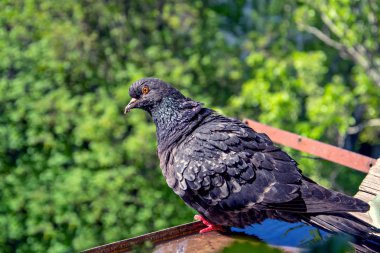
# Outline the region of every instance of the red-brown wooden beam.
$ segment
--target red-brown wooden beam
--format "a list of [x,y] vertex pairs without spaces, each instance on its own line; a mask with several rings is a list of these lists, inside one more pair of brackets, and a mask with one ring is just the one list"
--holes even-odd
[[201,229],[205,228],[205,225],[199,221],[189,223],[173,227],[150,233],[139,236],[133,238],[127,239],[96,247],[82,251],[81,253],[119,253],[130,252],[135,246],[142,245],[144,242],[149,241],[154,244],[156,244],[168,241],[173,240],[180,237],[198,233]]
[[299,150],[322,158],[329,161],[363,172],[368,173],[370,167],[374,165],[376,161],[375,159],[359,154],[331,145],[327,144],[305,137],[283,130],[266,125],[249,119],[245,119],[244,122],[246,124],[257,132],[265,133],[271,138],[273,142]]

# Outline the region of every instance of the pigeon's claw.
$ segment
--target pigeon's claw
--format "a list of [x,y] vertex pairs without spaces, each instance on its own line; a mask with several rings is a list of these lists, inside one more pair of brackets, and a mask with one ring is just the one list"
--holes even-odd
[[199,231],[200,234],[212,231],[218,231],[225,232],[225,230],[222,226],[213,224],[206,220],[203,216],[199,215],[195,215],[194,218],[196,220],[198,220],[202,222],[203,224],[207,226],[207,228],[205,228]]
[[201,221],[204,225],[209,226],[213,225],[212,224],[206,220],[203,216],[199,215],[195,215],[194,217],[194,221],[195,220]]

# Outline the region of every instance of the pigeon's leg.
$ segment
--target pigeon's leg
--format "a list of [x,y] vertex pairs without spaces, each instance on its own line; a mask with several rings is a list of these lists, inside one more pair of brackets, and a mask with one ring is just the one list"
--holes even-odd
[[218,231],[225,232],[225,230],[222,226],[213,224],[207,221],[203,216],[199,215],[195,215],[194,218],[195,220],[199,220],[200,221],[205,225],[207,226],[207,228],[200,230],[199,233],[204,233],[212,231]]

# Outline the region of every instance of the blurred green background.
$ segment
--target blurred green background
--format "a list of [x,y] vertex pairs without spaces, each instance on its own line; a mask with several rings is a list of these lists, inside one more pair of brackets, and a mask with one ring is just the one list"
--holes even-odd
[[[0,252],[72,252],[190,221],[193,213],[166,185],[158,165],[154,124],[144,112],[137,110],[125,117],[122,112],[129,100],[128,89],[132,82],[142,77],[155,76],[172,83],[187,95],[227,115],[240,118],[246,117],[374,157],[380,156],[380,77],[379,34],[380,4],[374,0],[355,0],[271,1],[261,0],[215,1],[185,0],[179,1],[147,0],[110,1],[0,0]],[[304,172],[323,185],[353,194],[364,175],[330,163],[308,158],[287,148]]]

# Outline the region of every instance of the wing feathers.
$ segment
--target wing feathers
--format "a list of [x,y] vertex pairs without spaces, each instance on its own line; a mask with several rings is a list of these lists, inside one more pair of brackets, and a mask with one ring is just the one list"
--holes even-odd
[[[274,146],[272,142],[266,135],[257,133],[238,121],[211,114],[213,119],[208,120],[200,127],[196,128],[192,134],[177,148],[172,164],[168,164],[169,170],[172,166],[178,184],[174,184],[180,196],[195,195],[197,199],[193,206],[207,206],[217,209],[222,212],[238,212],[249,209],[286,211],[292,213],[346,212],[347,211],[364,211],[368,210],[368,205],[361,201],[326,189],[303,177],[295,161],[278,147]],[[189,197],[191,201],[195,198]]]

